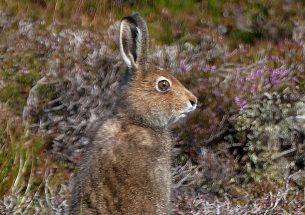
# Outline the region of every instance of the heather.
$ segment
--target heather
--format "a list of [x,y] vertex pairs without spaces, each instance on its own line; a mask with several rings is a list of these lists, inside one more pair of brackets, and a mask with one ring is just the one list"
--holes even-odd
[[71,182],[76,166],[89,139],[86,134],[97,118],[102,120],[110,114],[115,104],[124,71],[118,48],[118,31],[120,18],[138,10],[147,20],[150,31],[151,61],[170,70],[189,89],[199,98],[198,109],[173,127],[173,135],[176,143],[173,149],[173,214],[304,214],[304,177],[305,93],[304,55],[305,24],[303,20],[305,4],[300,1],[203,1],[96,1],[59,1],[29,0],[25,1],[0,1],[0,210],[0,214],[67,214]]

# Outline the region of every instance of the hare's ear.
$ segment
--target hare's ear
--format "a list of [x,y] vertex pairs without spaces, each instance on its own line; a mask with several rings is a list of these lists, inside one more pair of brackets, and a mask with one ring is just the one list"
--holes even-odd
[[138,13],[134,13],[132,16],[124,17],[121,22],[120,31],[120,51],[123,59],[129,68],[136,68],[143,67],[147,61],[148,39],[148,31],[146,23],[142,17]]

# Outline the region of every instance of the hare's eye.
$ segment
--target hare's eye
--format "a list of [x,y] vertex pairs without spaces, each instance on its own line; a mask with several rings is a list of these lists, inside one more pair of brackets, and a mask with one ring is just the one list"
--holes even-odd
[[162,80],[158,82],[158,89],[163,92],[167,91],[170,87],[170,83],[166,80]]

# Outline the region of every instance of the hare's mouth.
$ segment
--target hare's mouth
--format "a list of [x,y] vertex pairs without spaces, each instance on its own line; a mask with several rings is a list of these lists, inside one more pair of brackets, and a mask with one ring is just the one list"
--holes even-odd
[[196,105],[194,106],[186,108],[188,109],[183,111],[185,112],[182,112],[179,116],[179,117],[183,117],[187,116],[190,112],[192,112],[196,109]]
[[189,112],[184,112],[180,114],[179,117],[180,118],[186,117]]

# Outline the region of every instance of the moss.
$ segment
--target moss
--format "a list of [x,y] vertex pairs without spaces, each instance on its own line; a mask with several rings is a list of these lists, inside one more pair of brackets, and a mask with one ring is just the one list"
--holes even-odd
[[235,30],[237,31],[233,31],[230,36],[231,38],[231,46],[236,47],[239,43],[252,44],[253,44],[255,40],[255,39],[259,36],[254,33],[242,30]]
[[40,79],[40,75],[39,74],[36,70],[32,70],[28,73],[22,73],[20,72],[16,74],[5,70],[0,72],[0,77],[4,80],[6,80],[7,84],[4,88],[0,89],[0,102],[6,103],[13,109],[15,113],[20,114],[22,113],[23,108],[26,103],[26,99],[28,95],[28,93],[30,89],[34,84],[34,83]]
[[15,97],[18,97],[19,93],[16,87],[14,86],[7,86],[3,88],[0,91],[0,101],[3,102],[8,102],[10,98],[11,99]]
[[39,105],[39,109],[41,109],[47,105],[49,101],[51,101],[59,97],[60,95],[55,85],[51,84],[42,84],[37,86],[37,91],[39,100],[38,100],[39,102],[38,107]]
[[35,152],[39,152],[45,145],[45,139],[44,139],[41,137],[37,137],[33,138],[31,145],[33,146],[34,153]]
[[37,86],[37,92],[40,99],[48,100],[52,100],[57,98],[59,95],[59,94],[56,89],[56,86],[51,84],[45,84]]
[[0,102],[3,102],[8,104],[16,114],[21,114],[24,106],[26,102],[26,95],[22,94],[22,91],[15,85],[11,85],[13,86],[7,86],[1,89],[0,92]]
[[4,145],[6,137],[5,130],[4,129],[0,127],[0,146]]
[[13,74],[7,71],[0,71],[0,78],[4,79],[5,80],[9,79],[12,75]]
[[305,80],[301,80],[299,86],[302,93],[305,93]]
[[26,97],[22,95],[18,94],[17,95],[17,96],[10,99],[8,103],[9,106],[13,109],[16,114],[20,114],[21,116],[23,109],[24,105],[25,107],[26,101]]
[[26,74],[22,73],[17,74],[15,78],[16,82],[22,85],[27,86],[33,86],[34,83],[40,79],[40,75],[39,74],[36,70],[32,70],[31,72]]

